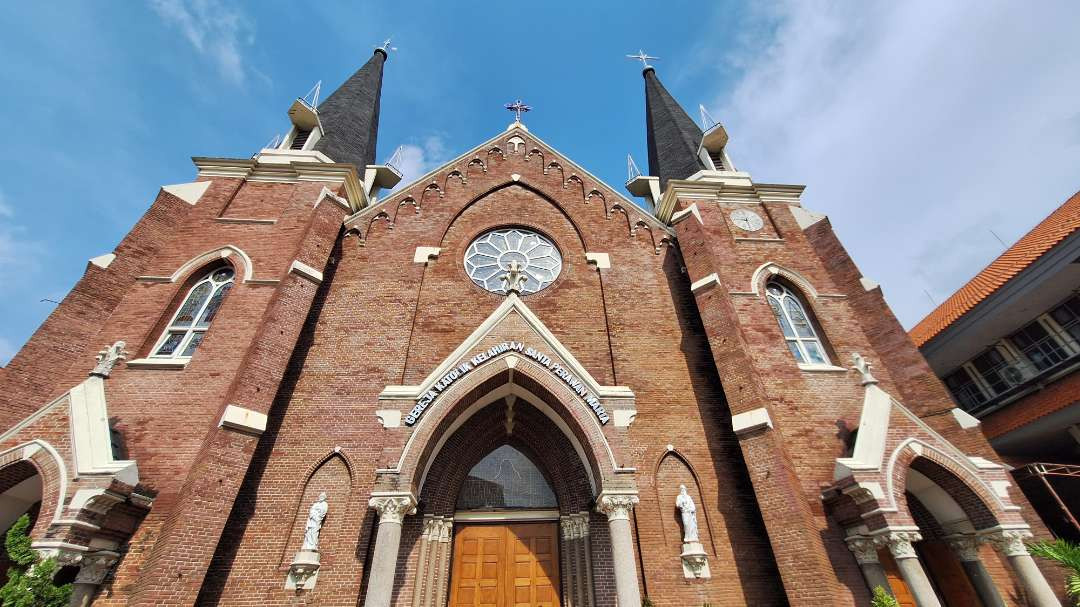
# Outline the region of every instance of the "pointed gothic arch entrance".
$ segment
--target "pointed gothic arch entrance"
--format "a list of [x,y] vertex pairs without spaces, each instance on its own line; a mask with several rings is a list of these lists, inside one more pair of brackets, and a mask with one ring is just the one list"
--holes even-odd
[[513,392],[497,391],[497,397],[469,412],[451,431],[433,455],[418,496],[423,512],[414,605],[503,605],[547,607],[588,606],[596,604],[592,580],[596,569],[610,570],[610,561],[595,562],[594,555],[609,552],[604,516],[591,512],[594,498],[591,476],[570,436],[536,402],[535,394],[524,398]]

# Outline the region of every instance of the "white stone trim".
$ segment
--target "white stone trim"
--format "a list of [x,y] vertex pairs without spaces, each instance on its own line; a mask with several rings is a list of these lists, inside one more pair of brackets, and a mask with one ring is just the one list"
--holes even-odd
[[420,246],[415,249],[413,262],[419,264],[427,264],[437,259],[441,251],[441,247]]
[[154,282],[177,282],[193,271],[217,259],[224,259],[237,254],[242,261],[243,282],[250,280],[253,274],[253,265],[249,256],[241,248],[228,244],[203,253],[192,258],[187,261],[174,271],[172,275],[167,277],[157,276],[138,276],[138,280]]
[[323,280],[323,273],[298,260],[294,260],[290,265],[289,272],[307,279],[316,284],[321,284]]
[[691,216],[697,219],[699,224],[703,225],[703,221],[698,207],[696,203],[693,203],[686,208],[673,214],[670,222],[672,226]]
[[751,291],[755,294],[760,294],[765,283],[771,276],[780,276],[791,282],[801,291],[803,296],[816,300],[820,295],[811,282],[800,273],[770,261],[761,265],[753,272],[750,283]]
[[541,342],[548,347],[566,363],[566,368],[583,382],[593,394],[600,398],[634,398],[634,392],[627,386],[601,386],[587,370],[517,295],[511,292],[503,301],[470,335],[419,384],[411,386],[389,385],[379,395],[379,400],[414,400],[455,367],[462,358],[481,344],[485,336],[513,312],[521,316],[524,321],[541,338]]
[[861,285],[865,291],[871,291],[879,287],[881,285],[877,282],[864,276],[861,276],[859,280]]
[[130,360],[125,362],[126,367],[136,369],[178,370],[182,370],[189,364],[191,359],[190,358],[175,358],[171,359],[161,358],[145,358]]
[[803,371],[808,372],[822,372],[843,373],[847,373],[850,369],[829,364],[813,364],[799,363],[798,368]]
[[91,376],[71,389],[69,393],[70,419],[73,450],[77,474],[84,475],[109,474],[128,485],[135,486],[139,480],[138,466],[134,460],[113,460],[111,440],[103,378],[96,376]]
[[376,410],[375,414],[383,428],[396,428],[401,426],[401,411],[394,409],[384,409],[380,410]]
[[717,273],[714,272],[692,283],[690,288],[692,293],[695,293],[700,290],[710,286],[721,286],[721,283]]
[[981,422],[976,418],[965,411],[955,406],[950,412],[961,428],[966,429],[976,428],[981,425]]
[[528,510],[494,511],[490,512],[476,511],[456,511],[453,517],[453,522],[497,522],[502,521],[511,522],[534,521],[556,521],[560,519],[559,509],[536,509]]
[[863,405],[859,421],[856,443],[851,457],[837,458],[834,468],[834,481],[850,475],[857,470],[879,470],[885,454],[892,402],[892,398],[875,384],[866,384]]
[[585,254],[586,262],[595,266],[598,270],[609,269],[611,265],[610,257],[608,253],[596,252],[588,252]]
[[265,431],[267,422],[267,417],[265,414],[231,404],[228,404],[225,409],[218,425],[220,427],[251,433],[258,435]]
[[[545,401],[526,389],[516,384],[505,384],[487,394],[458,415],[438,440],[432,453],[438,454],[447,440],[474,415],[489,404],[511,395],[521,398],[544,414],[560,429],[570,442],[583,465],[594,495],[599,489],[597,482],[583,446],[562,417],[552,409]],[[407,443],[395,469],[376,471],[399,472],[405,456],[413,442],[414,432]],[[607,441],[607,437],[602,435],[612,469],[619,470],[613,451]],[[417,487],[422,492],[427,475],[435,458],[428,459]]]
[[309,182],[322,182],[335,184],[344,183],[351,212],[355,212],[365,207],[367,203],[367,198],[355,165],[334,162],[319,152],[298,152],[302,154],[311,154],[310,157],[271,159],[270,155],[285,152],[294,157],[298,151],[263,150],[256,159],[240,159],[197,157],[192,159],[198,170],[198,177],[219,177],[245,179],[255,182],[284,183]]
[[313,208],[317,208],[324,200],[328,199],[332,201],[348,213],[352,211],[347,199],[341,197],[332,192],[330,189],[324,186],[321,191],[315,203]]
[[[541,147],[547,148],[552,154],[560,158],[567,173],[576,173],[589,179],[609,192],[628,212],[632,210],[652,228],[661,230],[670,235],[674,235],[673,229],[661,220],[642,209],[639,205],[623,195],[617,190],[593,174],[551,145],[524,129],[522,125],[511,125],[522,132],[522,137]],[[481,155],[494,144],[499,144],[508,136],[505,130],[480,144],[470,148],[460,155],[444,163],[397,189],[396,193],[404,193],[419,183],[430,182],[435,175],[463,161],[467,161],[479,153]],[[388,196],[363,209],[366,212],[383,206],[398,199],[396,195]],[[360,213],[356,213],[345,221],[350,222],[356,219]]]
[[637,413],[637,409],[615,409],[613,412],[613,422],[615,427],[629,427],[635,421]]
[[[57,502],[53,515],[52,522],[56,523],[61,521],[67,494],[69,479],[67,466],[57,450],[49,443],[41,439],[33,439],[0,452],[0,457],[13,451],[22,450],[22,460],[29,460],[38,450],[44,450],[51,456],[57,467],[58,483]],[[63,399],[65,395],[41,409],[0,436],[0,440],[4,440],[15,434],[50,410]],[[44,490],[44,476],[43,479],[43,492]]]
[[179,198],[190,205],[195,205],[205,193],[212,182],[209,180],[181,184],[165,185],[161,187],[162,190]]
[[813,225],[825,219],[827,216],[823,214],[813,212],[800,206],[791,205],[790,209],[793,216],[800,228],[804,230]]
[[763,428],[773,429],[773,423],[769,414],[766,408],[762,407],[735,415],[731,418],[733,430],[736,435],[742,435]]
[[116,258],[116,254],[111,252],[109,253],[94,257],[89,259],[89,263],[103,269],[107,269]]

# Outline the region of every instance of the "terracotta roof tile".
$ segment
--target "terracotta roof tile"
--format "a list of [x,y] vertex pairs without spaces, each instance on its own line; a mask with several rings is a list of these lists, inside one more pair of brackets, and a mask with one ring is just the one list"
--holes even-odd
[[909,333],[915,344],[920,347],[940,333],[1075,231],[1080,228],[1080,192],[1078,192],[990,264],[911,329]]

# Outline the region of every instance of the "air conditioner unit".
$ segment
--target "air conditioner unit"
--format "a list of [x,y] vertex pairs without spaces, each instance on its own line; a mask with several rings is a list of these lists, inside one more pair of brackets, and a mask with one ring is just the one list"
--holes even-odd
[[1025,378],[1023,371],[1017,366],[1009,363],[1001,368],[1001,374],[1006,380],[1012,384],[1019,384],[1023,382]]

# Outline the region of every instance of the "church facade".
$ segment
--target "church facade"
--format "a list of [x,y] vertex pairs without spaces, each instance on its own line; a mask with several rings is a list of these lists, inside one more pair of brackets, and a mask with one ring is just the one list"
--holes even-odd
[[800,206],[801,186],[758,183],[734,167],[723,126],[700,129],[645,66],[649,173],[627,183],[636,204],[548,145],[520,121],[389,196],[401,174],[374,161],[385,53],[382,49],[319,106],[298,100],[289,111],[292,129],[281,145],[244,159],[195,157],[196,180],[163,188],[147,212],[112,252],[91,260],[82,279],[0,375],[0,525],[31,513],[35,548],[60,560],[79,605],[364,605],[372,607],[508,606],[867,605],[872,587],[882,586],[906,605],[1059,605],[1060,575],[1032,559],[1023,542],[1049,536],[971,418],[957,407],[885,304],[880,288],[861,274],[823,217]]

